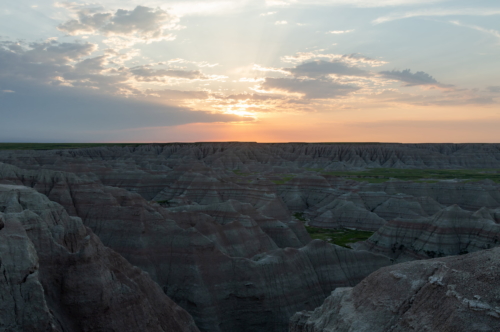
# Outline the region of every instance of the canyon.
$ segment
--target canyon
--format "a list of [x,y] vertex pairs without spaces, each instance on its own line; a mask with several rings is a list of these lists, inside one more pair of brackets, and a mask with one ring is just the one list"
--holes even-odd
[[[0,328],[9,331],[168,331],[369,331],[366,326],[376,326],[381,331],[412,329],[452,331],[457,326],[434,315],[426,306],[442,306],[449,317],[459,317],[465,331],[498,331],[500,295],[493,290],[500,286],[497,274],[500,235],[500,144],[263,144],[230,142],[226,143],[156,144],[45,150],[0,150],[0,257],[2,306]],[[316,239],[310,229],[373,231],[368,239],[339,246],[334,238]],[[445,301],[431,291],[437,287],[450,299]],[[478,277],[480,282],[469,287]]]

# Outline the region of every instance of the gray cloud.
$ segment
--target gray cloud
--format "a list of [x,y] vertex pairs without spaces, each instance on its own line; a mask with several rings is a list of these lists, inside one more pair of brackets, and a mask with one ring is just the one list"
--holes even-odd
[[163,99],[175,100],[192,99],[206,99],[209,97],[209,93],[206,91],[186,91],[167,89],[162,90],[148,90],[145,92],[149,95],[156,95]]
[[350,54],[346,54],[341,56],[340,61],[343,61],[347,63],[351,63],[367,65],[372,66],[380,66],[387,63],[385,61],[374,59],[363,55],[358,53],[352,53]]
[[430,85],[439,86],[443,85],[438,82],[438,81],[428,74],[422,71],[419,71],[415,73],[411,73],[410,68],[402,71],[393,70],[391,71],[383,71],[379,73],[386,78],[397,80],[405,83],[405,86]]
[[71,35],[90,34],[101,33],[105,35],[116,35],[127,36],[134,35],[143,39],[160,39],[170,35],[164,31],[174,28],[179,19],[159,8],[155,9],[143,6],[138,6],[132,10],[119,9],[114,13],[104,13],[102,8],[80,8],[66,3],[64,6],[77,14],[78,18],[70,20],[58,26],[59,30]]
[[76,13],[79,19],[73,19],[59,25],[58,29],[70,35],[87,34],[91,34],[97,32],[100,28],[104,26],[109,22],[113,15],[110,13],[102,13],[103,8],[84,8],[78,9],[70,4],[62,4],[69,9],[73,9]]
[[279,100],[283,99],[283,97],[279,95],[272,95],[258,94],[252,93],[254,94],[246,93],[242,93],[240,94],[236,94],[225,96],[214,96],[221,99],[237,100],[235,101],[244,100],[260,101],[275,100]]
[[305,97],[311,99],[329,99],[336,98],[348,95],[350,93],[360,89],[358,87],[337,83],[333,81],[325,80],[315,80],[278,78],[266,78],[265,82],[261,83],[261,88],[265,90],[280,90],[295,93],[299,93],[304,94]]
[[330,74],[335,74],[340,76],[344,75],[355,76],[364,76],[362,77],[370,76],[370,73],[364,70],[360,69],[356,67],[349,66],[342,62],[334,61],[315,60],[315,61],[303,63],[293,68],[289,68],[283,69],[289,72],[293,75],[297,77],[305,77],[316,78],[323,77]]
[[445,106],[477,105],[486,105],[495,104],[496,102],[492,97],[478,95],[472,90],[467,90],[455,91],[445,94],[439,94],[431,96],[425,96],[414,94],[401,93],[396,91],[386,90],[380,93],[367,96],[370,100],[375,100],[379,106],[385,103],[394,104],[398,104],[402,103],[406,104],[422,106],[428,106],[432,105]]
[[489,92],[494,93],[500,93],[500,86],[490,86],[485,89]]
[[104,56],[95,57],[82,60],[82,57],[90,55],[97,48],[94,44],[86,43],[58,43],[53,41],[42,43],[33,43],[27,48],[17,43],[6,43],[0,44],[0,77],[6,78],[10,77],[12,80],[25,79],[32,80],[40,84],[61,85],[69,85],[75,87],[83,87],[96,88],[109,93],[138,93],[138,91],[127,82],[130,75],[125,68],[104,73],[106,61]]
[[[191,123],[200,123],[242,121],[250,119],[233,115],[194,111],[188,108],[174,105],[166,105],[156,98],[142,99],[105,94],[100,91],[90,89],[38,84],[28,80],[18,80],[6,79],[0,75],[0,88],[15,91],[15,93],[0,93],[0,114],[1,120],[0,141],[22,141],[29,137],[37,136],[31,140],[42,141],[70,141],[77,137],[89,140],[90,134],[102,131],[104,136],[91,134],[93,140],[105,139],[105,132],[116,130],[125,130],[149,127],[174,126]],[[119,135],[114,139],[127,140],[126,134]],[[163,93],[171,95],[176,93],[171,91]]]
[[36,43],[30,43],[28,49],[18,42],[4,41],[0,42],[0,46],[4,51],[7,50],[14,54],[22,55],[22,61],[32,63],[56,64],[61,65],[80,59],[93,53],[97,48],[96,44],[86,43],[61,43],[53,40],[51,41]]
[[[188,108],[164,103],[168,99],[174,100],[193,98],[203,99],[208,97],[208,93],[203,91],[182,91],[168,90],[143,92],[135,89],[129,82],[131,74],[128,68],[111,69],[107,67],[107,56],[101,56],[86,58],[95,49],[95,45],[87,43],[63,43],[51,42],[31,44],[27,47],[18,43],[2,42],[0,49],[0,140],[9,141],[15,140],[22,141],[34,133],[37,141],[58,140],[72,140],[79,132],[84,138],[89,132],[115,130],[128,130],[136,128],[179,125],[188,123],[242,121],[249,119],[237,116],[194,111]],[[181,76],[200,75],[191,73],[168,73],[174,75]],[[92,139],[99,139],[98,135],[92,135]],[[127,139],[123,136],[117,139]]]
[[197,79],[207,79],[207,77],[198,70],[189,70],[167,69],[153,69],[148,66],[140,66],[129,69],[130,71],[138,81],[163,81],[165,77],[177,78],[194,80]]

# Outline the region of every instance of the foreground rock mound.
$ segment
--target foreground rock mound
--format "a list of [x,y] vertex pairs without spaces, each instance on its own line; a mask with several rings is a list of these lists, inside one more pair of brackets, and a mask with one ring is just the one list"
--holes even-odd
[[194,332],[198,331],[191,316],[166,296],[161,289],[146,273],[128,263],[123,257],[103,245],[97,236],[84,226],[79,218],[69,216],[62,206],[31,189],[22,186],[0,185],[0,331],[7,331],[152,331],[156,332],[177,331]]
[[372,274],[354,288],[337,288],[323,304],[312,312],[298,312],[291,320],[289,332],[402,332],[411,331],[470,332],[490,332],[500,331],[500,247],[467,255],[411,262],[383,268]]

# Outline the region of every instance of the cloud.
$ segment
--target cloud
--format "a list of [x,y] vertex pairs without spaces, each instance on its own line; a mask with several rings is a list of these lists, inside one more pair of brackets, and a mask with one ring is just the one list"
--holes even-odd
[[131,68],[130,71],[137,80],[140,81],[150,82],[157,81],[157,82],[166,80],[164,78],[174,78],[192,80],[204,80],[209,78],[197,70],[189,70],[167,69],[152,69],[148,66],[144,65]]
[[404,86],[432,85],[433,86],[444,86],[431,76],[423,71],[419,71],[415,73],[411,73],[410,68],[402,71],[393,70],[391,71],[383,71],[379,73],[383,76],[388,79],[397,80],[405,83]]
[[56,64],[63,65],[89,55],[97,50],[97,45],[89,43],[59,43],[54,40],[28,44],[29,49],[26,49],[24,45],[18,42],[6,41],[0,42],[0,49],[3,45],[3,49],[9,51],[13,54],[22,54],[22,61],[32,63]]
[[464,24],[458,21],[450,21],[450,23],[458,26],[465,27],[488,34],[495,37],[500,39],[500,31],[492,29],[487,29],[479,26],[473,25]]
[[209,97],[209,93],[206,91],[186,91],[166,89],[162,90],[154,90],[148,89],[150,90],[146,90],[146,93],[151,96],[156,96],[162,99],[175,100],[183,100],[202,99],[206,99]]
[[150,41],[168,40],[173,38],[166,30],[176,30],[180,28],[177,24],[180,19],[176,16],[172,15],[159,8],[155,9],[143,6],[138,6],[132,10],[118,9],[115,13],[105,12],[102,7],[91,7],[79,6],[72,3],[59,3],[59,7],[64,7],[74,12],[77,17],[59,25],[57,29],[70,35],[77,35],[100,34],[107,36],[133,37],[135,40]]
[[287,75],[289,74],[289,71],[285,69],[269,67],[259,66],[261,65],[254,64],[252,68],[252,70],[266,72],[272,72],[281,73]]
[[353,76],[370,76],[370,73],[364,70],[355,67],[349,66],[341,62],[337,61],[333,61],[315,60],[315,61],[303,63],[293,68],[288,68],[284,69],[292,74],[297,77],[301,77],[318,78],[323,77],[327,75],[334,74],[340,76],[344,75]]
[[14,79],[28,79],[40,84],[61,85],[84,88],[97,89],[110,94],[141,95],[148,93],[134,86],[134,82],[159,82],[163,83],[173,80],[185,80],[189,81],[202,80],[221,80],[226,76],[206,75],[198,70],[170,69],[154,69],[152,65],[145,65],[128,68],[122,63],[129,58],[111,49],[104,50],[106,54],[92,57],[92,52],[97,51],[97,46],[89,43],[59,43],[54,41],[39,43],[33,43],[26,45],[13,42],[0,42],[0,77],[10,77]]
[[366,65],[374,67],[379,66],[380,66],[388,63],[386,62],[381,60],[375,59],[362,55],[358,53],[350,53],[352,54],[341,55],[340,60],[346,63],[353,65]]
[[288,23],[287,21],[283,20],[281,21],[277,21],[276,20],[275,25],[287,25]]
[[325,50],[319,50],[314,52],[299,52],[293,55],[283,56],[281,59],[283,62],[294,63],[304,62],[313,59],[326,59],[340,61],[350,65],[366,66],[380,66],[387,63],[387,62],[380,60],[374,59],[357,53],[347,54],[325,54],[319,53]]
[[330,31],[327,33],[334,34],[343,34],[352,32],[355,30],[333,30],[335,31]]
[[[39,141],[55,140],[72,140],[79,133],[85,137],[96,131],[123,130],[134,128],[161,126],[171,126],[190,123],[212,122],[245,121],[249,119],[233,115],[213,114],[209,112],[197,112],[192,109],[165,102],[168,100],[197,99],[206,99],[209,93],[202,91],[177,91],[173,90],[153,91],[140,91],[130,84],[131,72],[126,68],[107,68],[108,60],[107,55],[87,57],[91,51],[97,49],[90,43],[61,43],[53,42],[33,43],[26,46],[11,42],[1,42],[0,47],[0,86],[3,91],[0,95],[0,112],[2,127],[0,140],[24,140],[28,137],[35,137]],[[200,76],[195,72],[167,72],[162,74],[185,77]],[[92,139],[98,139],[98,135],[92,135]],[[119,139],[127,139],[123,136]]]
[[299,5],[303,5],[305,4],[311,6],[317,5],[322,6],[352,6],[366,8],[381,7],[402,6],[406,6],[428,4],[443,2],[450,0],[266,0],[266,4],[269,6],[278,6]]
[[214,96],[221,99],[235,100],[239,101],[243,100],[258,101],[276,100],[280,100],[284,99],[282,95],[261,94],[251,93],[243,93],[239,94],[235,94],[226,96]]
[[471,16],[483,16],[500,15],[500,9],[496,8],[484,8],[472,7],[470,8],[449,9],[445,8],[433,8],[421,10],[417,10],[405,12],[400,12],[392,13],[388,15],[381,16],[371,22],[375,24],[379,24],[397,20],[416,17],[437,16],[454,16],[458,15]]
[[479,95],[472,90],[454,91],[450,93],[444,94],[424,95],[403,93],[393,90],[385,90],[379,93],[371,94],[366,96],[367,100],[374,100],[379,107],[385,107],[384,104],[401,104],[421,106],[452,106],[475,105],[487,105],[496,104],[497,102],[490,96]]
[[[80,137],[84,140],[98,140],[110,131],[134,129],[149,127],[174,126],[191,123],[200,123],[246,121],[251,119],[234,115],[220,114],[213,114],[209,112],[199,112],[183,107],[162,104],[152,101],[109,95],[87,89],[78,89],[61,86],[57,87],[44,85],[33,84],[33,82],[20,81],[14,82],[10,83],[19,93],[0,95],[0,113],[2,117],[2,129],[0,136],[1,141],[23,141],[30,137],[34,140],[41,141],[60,140],[68,142]],[[114,138],[120,140],[127,140],[126,132]],[[0,85],[6,83],[0,77]]]
[[260,14],[259,16],[268,16],[273,15],[277,13],[276,11],[272,12],[268,12]]
[[493,93],[500,93],[500,86],[490,86],[486,88],[487,91]]
[[274,91],[284,91],[290,93],[298,93],[303,95],[309,99],[328,99],[341,97],[345,96],[354,91],[359,90],[359,88],[354,86],[337,83],[333,81],[300,79],[296,78],[292,79],[282,78],[267,78],[260,86],[261,90]]

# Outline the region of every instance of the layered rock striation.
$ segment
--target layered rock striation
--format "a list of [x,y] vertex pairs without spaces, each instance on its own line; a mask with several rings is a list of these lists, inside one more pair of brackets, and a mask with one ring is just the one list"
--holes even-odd
[[103,245],[99,238],[83,225],[79,217],[70,217],[61,205],[50,201],[44,196],[31,189],[22,186],[0,185],[0,298],[0,329],[7,331],[147,331],[179,331],[194,332],[198,331],[191,316],[166,296],[161,289],[145,272],[133,266],[117,253]]
[[[418,182],[395,180],[379,183],[362,182],[329,174],[333,170],[358,170],[370,167],[419,168],[487,168],[500,166],[499,144],[416,144],[287,144],[206,143],[200,144],[174,144],[45,151],[0,151],[0,183],[30,187],[62,206],[71,218],[77,218],[112,252],[148,274],[166,295],[191,314],[201,331],[286,331],[290,317],[297,311],[315,309],[335,288],[355,285],[372,272],[397,260],[421,258],[470,252],[496,245],[500,186],[492,181],[470,182],[456,180],[446,181]],[[309,238],[303,223],[291,216],[298,211],[311,226],[330,228],[354,228],[379,232],[380,241],[363,243],[362,250],[353,251]],[[438,214],[448,215],[453,204],[461,211],[455,218],[461,227]]]
[[500,330],[500,258],[500,247],[462,256],[409,262],[383,268],[372,274],[353,288],[336,288],[320,307],[308,312],[300,312],[293,316],[290,323],[290,332],[392,332],[415,331],[443,331],[464,332],[477,331],[492,332]]
[[372,272],[391,263],[387,257],[367,252],[358,252],[335,246],[318,240],[310,242],[302,224],[288,220],[283,221],[263,215],[254,205],[230,200],[209,205],[193,204],[181,207],[166,208],[157,203],[150,203],[139,195],[120,188],[105,186],[91,177],[80,177],[74,174],[46,170],[42,171],[24,170],[4,164],[1,169],[1,181],[16,184],[29,185],[62,204],[70,214],[81,217],[84,224],[95,232],[104,244],[125,257],[129,262],[147,272],[160,286],[167,295],[191,314],[202,331],[286,331],[289,317],[297,311],[316,307],[336,287],[354,285]]
[[[500,144],[333,144],[299,144],[213,143],[181,144],[174,143],[163,145],[150,145],[123,147],[105,147],[69,150],[39,151],[0,151],[0,160],[23,167],[37,167],[45,165],[57,170],[61,161],[72,166],[72,172],[95,172],[104,175],[111,181],[116,178],[114,170],[140,168],[147,173],[162,172],[181,165],[196,163],[218,169],[239,169],[243,171],[261,172],[277,166],[283,170],[298,168],[321,168],[329,170],[369,167],[434,169],[465,168],[500,168]],[[145,173],[145,177],[136,177],[136,186],[151,181]]]
[[455,204],[442,210],[429,218],[409,219],[396,219],[390,221],[379,229],[374,235],[364,242],[360,242],[354,245],[357,249],[366,250],[383,254],[398,260],[421,259],[463,254],[491,248],[500,245],[500,209],[494,210],[483,208],[473,213],[462,209]]

